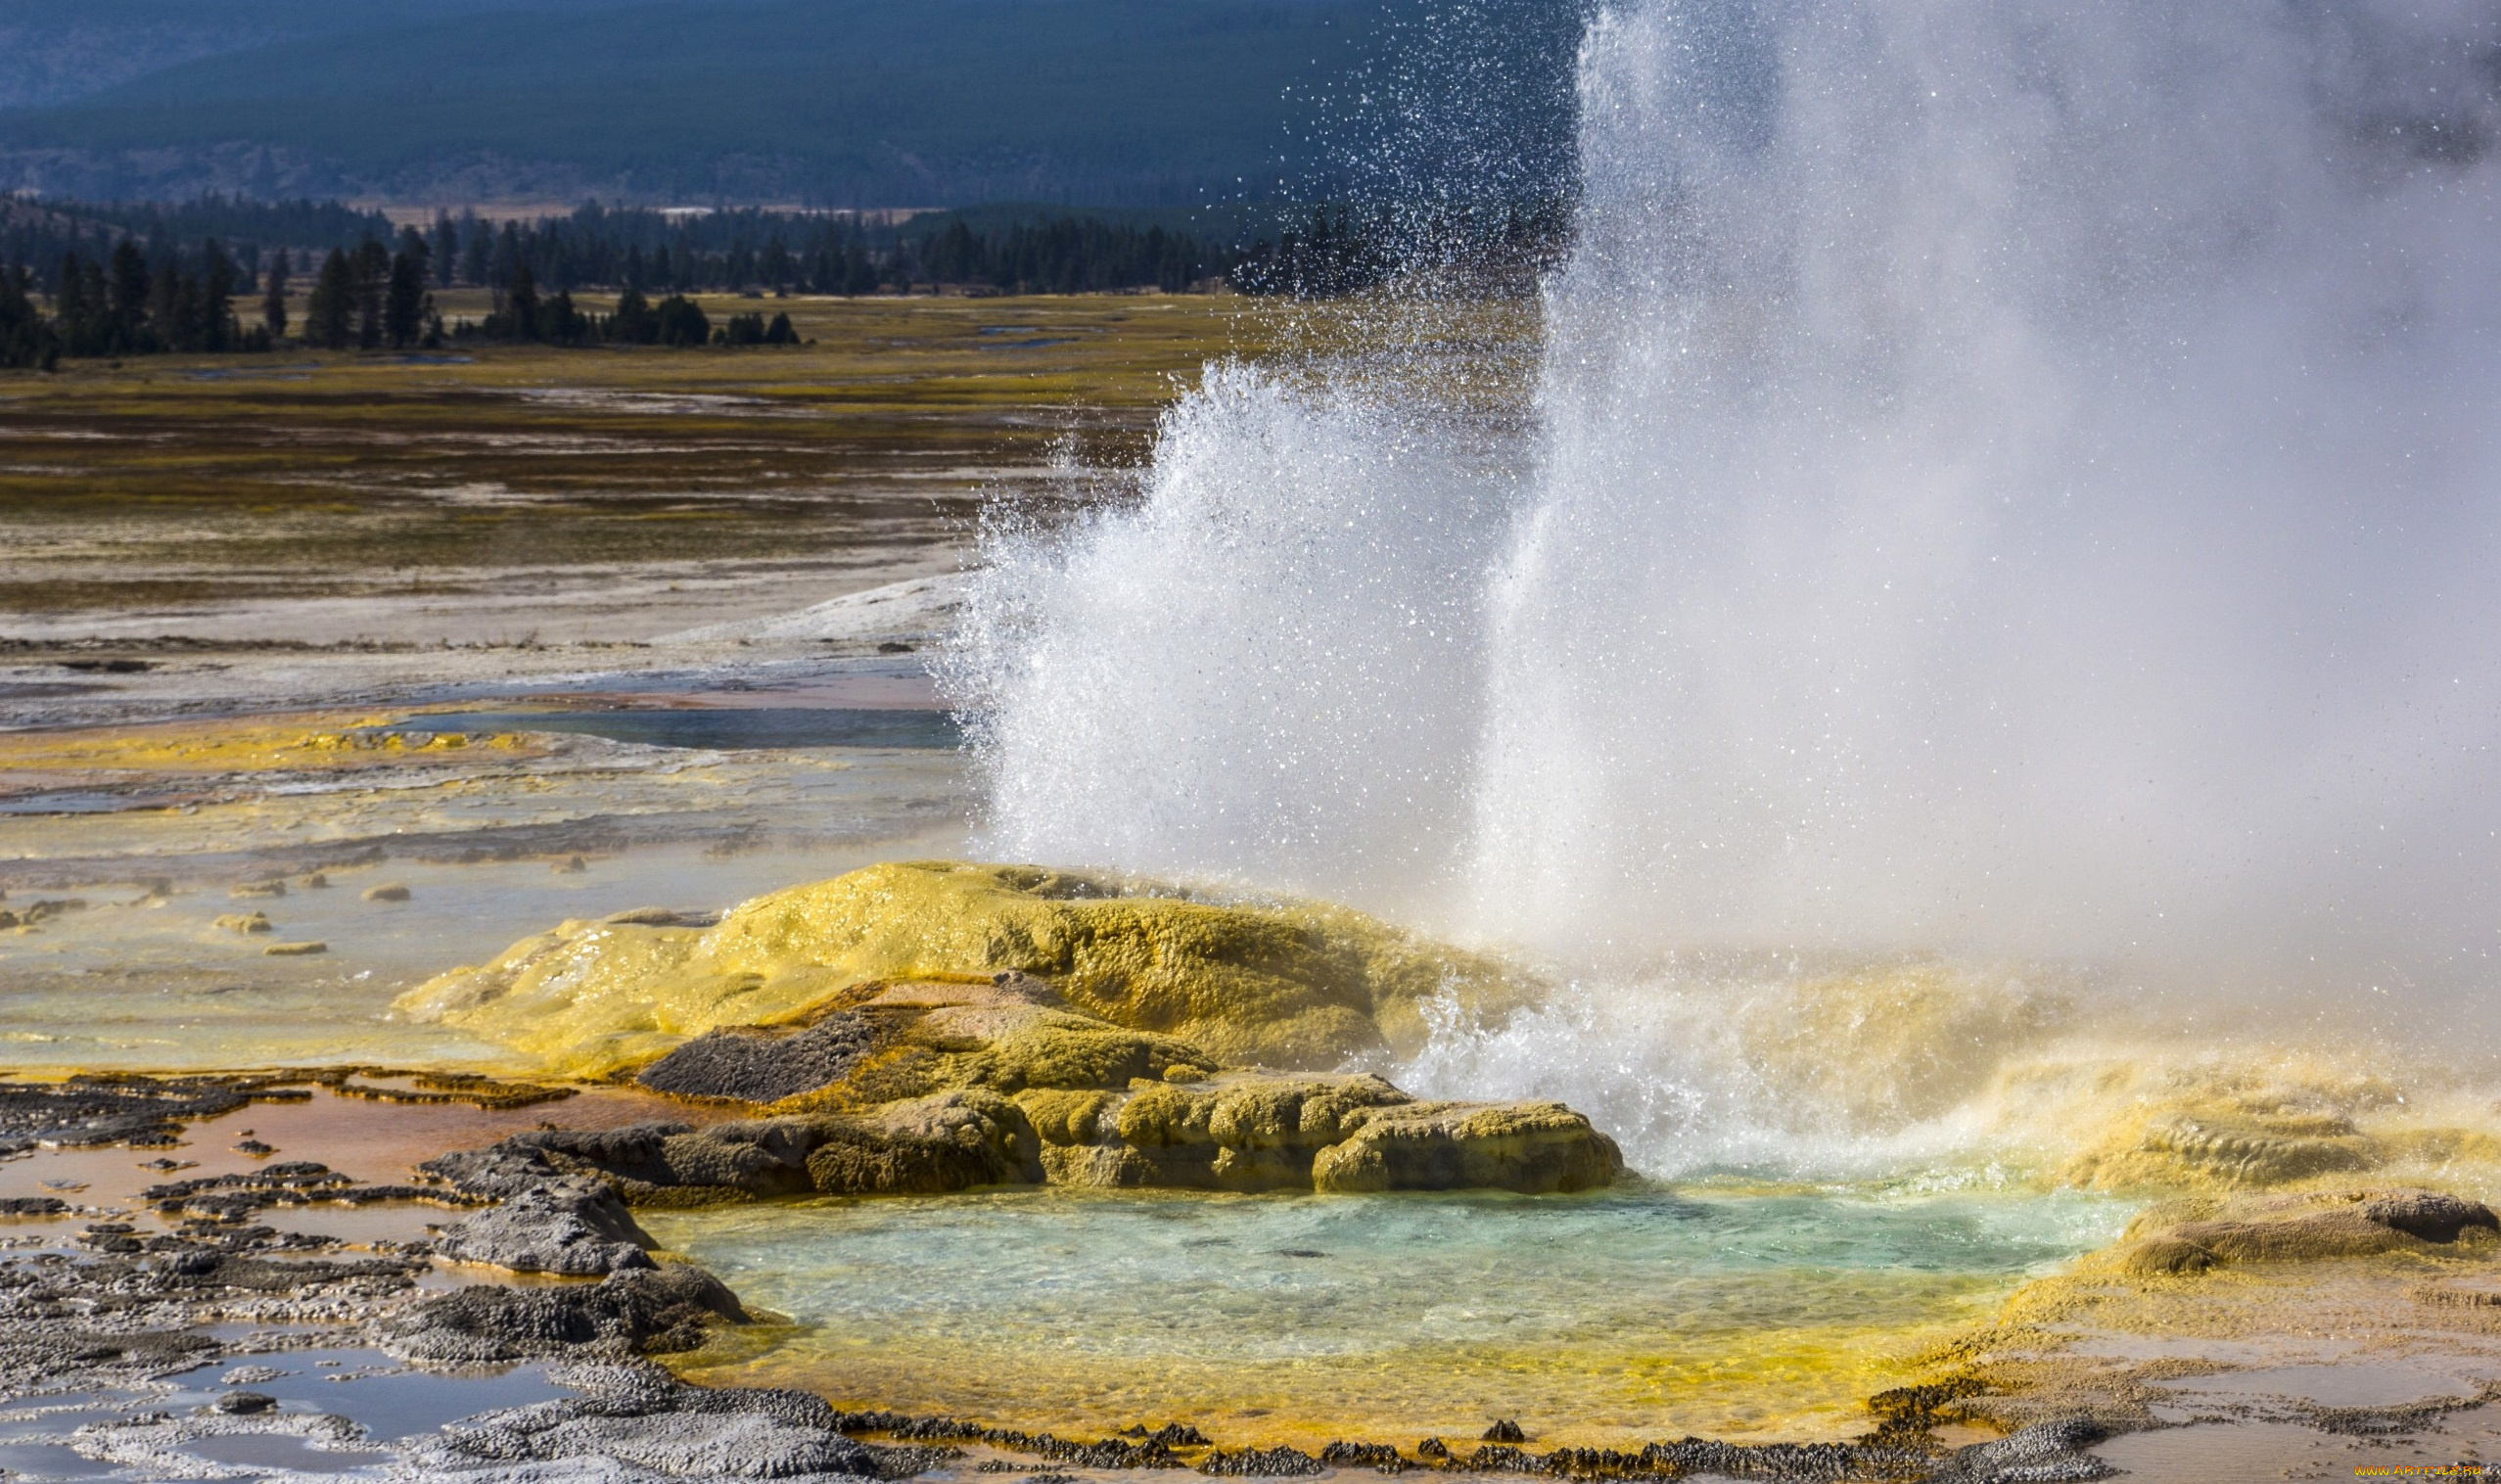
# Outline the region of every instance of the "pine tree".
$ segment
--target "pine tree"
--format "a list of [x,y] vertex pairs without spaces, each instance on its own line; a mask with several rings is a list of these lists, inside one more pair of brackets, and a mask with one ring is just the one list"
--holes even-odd
[[407,348],[421,338],[432,310],[432,297],[426,287],[427,276],[426,248],[422,238],[412,229],[403,235],[402,250],[391,260],[383,318],[383,331],[393,348]]
[[481,281],[509,284],[515,271],[524,264],[526,258],[516,223],[508,220],[504,223],[501,235],[494,240],[489,275]]
[[358,345],[363,349],[377,349],[384,341],[386,301],[392,274],[392,254],[378,241],[368,238],[358,249],[352,263]]
[[60,349],[54,326],[44,322],[30,299],[28,274],[19,267],[0,271],[0,367],[55,369]]
[[180,334],[181,307],[178,302],[179,288],[173,263],[160,258],[152,268],[145,319],[153,338],[152,349],[179,350],[184,348]]
[[54,292],[55,327],[61,339],[69,345],[72,353],[91,353],[84,350],[85,342],[91,334],[91,322],[96,312],[85,293],[85,269],[81,258],[73,252],[65,254],[59,268]]
[[698,347],[710,343],[712,331],[708,318],[697,304],[682,296],[671,295],[655,308],[658,344],[674,347]]
[[204,273],[200,301],[203,335],[203,348],[212,353],[221,353],[234,349],[238,336],[232,305],[236,274],[232,262],[218,242],[211,240],[206,247],[207,264]]
[[277,252],[266,274],[267,287],[262,305],[263,324],[272,343],[283,340],[288,328],[287,291],[291,266],[287,250],[282,247]]
[[503,301],[501,310],[489,320],[490,332],[501,338],[520,341],[534,341],[540,338],[539,303],[534,278],[526,262],[518,262],[513,269],[508,285],[500,296]]
[[589,320],[576,306],[569,292],[561,289],[541,302],[538,311],[538,330],[540,340],[559,345],[575,345],[589,339],[591,327]]
[[878,274],[862,239],[855,236],[846,248],[844,276],[840,291],[849,297],[875,293],[879,286]]
[[638,287],[628,286],[621,296],[615,315],[608,321],[607,338],[618,343],[633,345],[651,345],[659,339],[659,324],[648,300]]
[[76,355],[100,355],[114,352],[116,339],[103,264],[84,259],[73,251],[65,255],[56,291],[56,323],[66,353]]
[[312,346],[333,350],[343,349],[349,344],[354,328],[356,288],[353,271],[346,252],[334,249],[325,260],[307,304],[304,339]]
[[491,282],[492,228],[486,223],[472,214],[466,216],[466,244],[461,255],[461,282],[474,287],[486,286]]
[[431,260],[436,288],[447,289],[453,286],[459,246],[458,229],[447,211],[439,209],[431,240]]
[[110,334],[106,354],[136,352],[149,348],[147,321],[151,283],[146,261],[135,242],[126,237],[113,250],[108,270]]

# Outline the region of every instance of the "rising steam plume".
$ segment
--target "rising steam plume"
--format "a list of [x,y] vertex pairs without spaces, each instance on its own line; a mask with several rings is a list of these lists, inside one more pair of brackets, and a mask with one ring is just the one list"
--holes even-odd
[[1992,0],[1635,0],[1597,17],[1581,53],[1580,215],[1572,258],[1548,284],[1533,418],[1507,433],[1345,365],[1220,370],[1169,416],[1138,502],[1056,537],[996,536],[949,672],[977,723],[996,850],[1022,858],[1217,876],[1328,895],[1584,966],[1694,950],[1878,954],[1911,949],[2101,965],[2148,981],[2422,996],[2488,985],[2501,918],[2501,6],[2467,4]]

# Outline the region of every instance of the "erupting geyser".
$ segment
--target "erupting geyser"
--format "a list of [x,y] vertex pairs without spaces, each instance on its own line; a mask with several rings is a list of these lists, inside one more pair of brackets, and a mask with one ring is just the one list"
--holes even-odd
[[2135,982],[2444,997],[2483,988],[2501,945],[2501,5],[2456,4],[1646,0],[1600,14],[1581,55],[1581,197],[1570,261],[1549,280],[1534,424],[1509,440],[1346,370],[1221,371],[1168,419],[1142,502],[1055,540],[996,540],[954,660],[958,694],[977,711],[996,848],[1011,857],[1212,874],[1334,896],[1587,967],[1691,950],[1950,955],[2114,966]]

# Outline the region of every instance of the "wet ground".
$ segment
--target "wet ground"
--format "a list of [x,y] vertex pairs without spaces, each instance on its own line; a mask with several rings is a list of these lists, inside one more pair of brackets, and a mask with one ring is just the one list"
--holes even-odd
[[150,362],[0,386],[0,1068],[197,1067],[365,1058],[480,1059],[492,1050],[381,1022],[399,991],[563,919],[658,905],[700,915],[764,890],[889,857],[953,850],[969,810],[952,721],[925,673],[963,547],[983,508],[1065,509],[1101,491],[1059,457],[1068,441],[1135,439],[1182,371],[1230,343],[1232,319],[1201,301],[1125,301],[1036,307],[1072,326],[1066,345],[1005,368],[979,332],[992,313],[963,303],[795,307],[824,344],[777,358],[539,353],[422,361],[343,356],[291,367]]

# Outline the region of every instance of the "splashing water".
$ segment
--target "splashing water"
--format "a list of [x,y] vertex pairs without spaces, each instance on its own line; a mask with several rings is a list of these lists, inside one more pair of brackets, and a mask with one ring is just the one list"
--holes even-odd
[[1168,419],[1141,502],[1054,540],[996,538],[954,655],[1002,855],[1250,880],[1336,897],[1538,955],[1583,982],[1534,1025],[1453,1029],[1413,1074],[1624,1102],[1634,1124],[1720,1132],[1690,1147],[1739,1156],[1761,1100],[1706,1073],[1711,999],[1660,955],[1943,952],[1959,961],[2055,963],[2226,1004],[2288,990],[2454,1022],[2501,951],[2501,8],[2489,3],[1983,4],[1976,0],[1633,1],[1597,18],[1581,52],[1581,200],[1573,256],[1547,285],[1534,419],[1516,436],[1329,365],[1295,374],[1224,368]]

